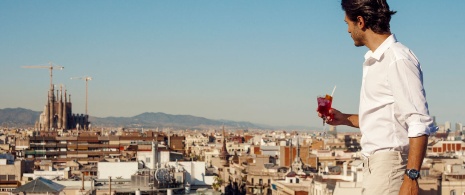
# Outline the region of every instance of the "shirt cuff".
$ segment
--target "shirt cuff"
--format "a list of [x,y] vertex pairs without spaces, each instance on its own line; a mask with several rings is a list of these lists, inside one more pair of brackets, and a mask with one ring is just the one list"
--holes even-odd
[[413,137],[417,137],[425,135],[429,135],[431,134],[430,127],[426,126],[425,124],[419,123],[415,123],[413,124],[409,124],[408,133],[408,137],[412,138]]

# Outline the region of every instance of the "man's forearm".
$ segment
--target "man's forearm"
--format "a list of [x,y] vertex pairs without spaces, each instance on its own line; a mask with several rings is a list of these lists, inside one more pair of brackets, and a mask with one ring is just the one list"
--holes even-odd
[[350,126],[352,127],[359,128],[359,116],[356,114],[344,114],[344,119],[345,117],[346,121],[344,125]]
[[[408,160],[406,168],[409,169],[415,169],[419,171],[420,171],[423,159],[424,159],[426,153],[428,136],[427,135],[423,135],[423,136],[409,138],[410,150],[409,148]],[[419,185],[417,180],[410,179],[407,175],[408,174],[404,174],[404,179],[398,195],[402,195],[419,194]]]
[[410,144],[408,156],[407,169],[413,169],[420,170],[421,168],[422,163],[426,153],[428,136],[427,135],[423,135],[423,136],[409,138],[409,146]]

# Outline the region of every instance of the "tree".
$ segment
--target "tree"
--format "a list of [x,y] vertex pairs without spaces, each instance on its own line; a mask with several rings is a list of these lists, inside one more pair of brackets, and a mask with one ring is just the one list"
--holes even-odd
[[214,181],[212,185],[213,189],[216,191],[220,191],[222,185],[224,181],[218,176],[215,176]]

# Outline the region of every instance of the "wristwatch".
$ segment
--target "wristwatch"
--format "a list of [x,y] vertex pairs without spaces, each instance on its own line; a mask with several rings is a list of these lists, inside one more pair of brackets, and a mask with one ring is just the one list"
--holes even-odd
[[406,168],[405,173],[409,178],[413,180],[417,180],[420,176],[420,172],[418,170],[414,169],[407,169]]

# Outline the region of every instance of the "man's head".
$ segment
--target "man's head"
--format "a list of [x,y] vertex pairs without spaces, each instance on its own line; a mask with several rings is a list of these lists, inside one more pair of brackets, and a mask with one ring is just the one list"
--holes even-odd
[[390,34],[390,20],[392,15],[397,12],[389,10],[389,6],[385,0],[342,0],[341,3],[342,8],[345,12],[345,21],[349,24],[348,30],[354,40],[356,46],[363,46],[365,43],[365,38],[364,34],[366,30],[370,30],[377,34]]

